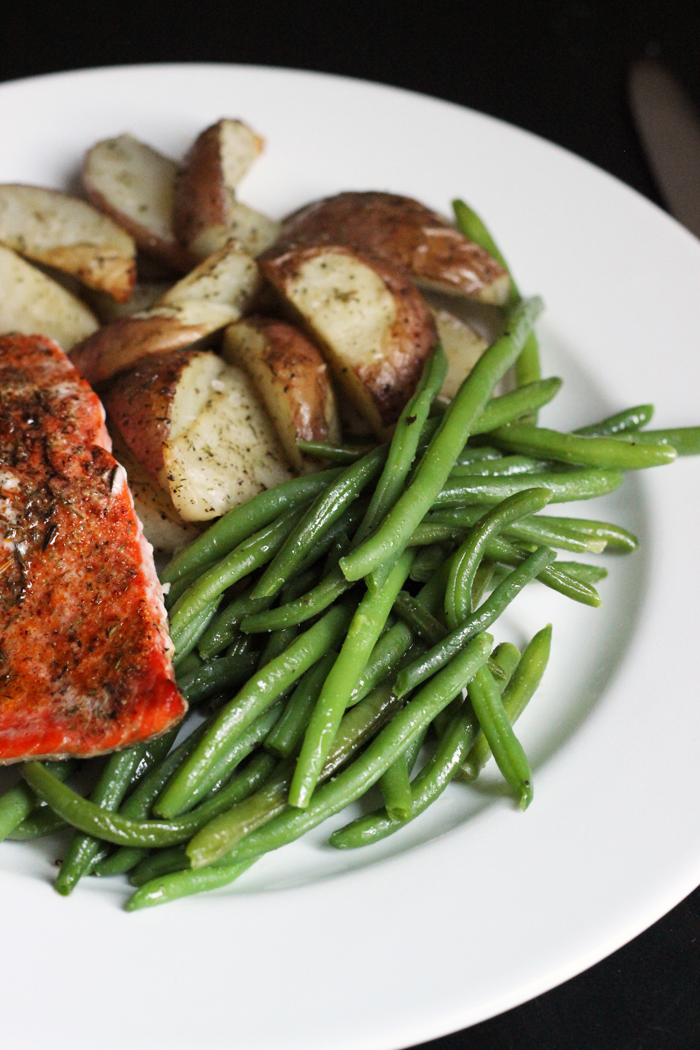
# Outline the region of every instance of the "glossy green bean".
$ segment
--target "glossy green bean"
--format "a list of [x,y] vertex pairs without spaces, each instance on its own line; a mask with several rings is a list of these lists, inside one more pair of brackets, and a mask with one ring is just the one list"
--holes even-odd
[[42,805],[31,812],[6,838],[11,841],[31,841],[53,834],[71,826],[47,805]]
[[585,436],[608,436],[627,431],[635,431],[649,423],[653,417],[654,406],[649,404],[632,407],[608,417],[597,423],[579,428],[573,431],[574,434]]
[[232,552],[201,575],[180,598],[173,608],[170,619],[172,637],[177,649],[177,639],[190,621],[234,583],[271,561],[283,545],[304,511],[296,506],[281,515],[272,523],[239,544]]
[[[552,626],[550,624],[535,635],[526,648],[502,697],[503,707],[511,724],[515,724],[539,686],[548,662],[551,648]],[[491,750],[484,733],[480,732],[477,736],[457,775],[458,779],[468,782],[475,779],[491,755]]]
[[[519,289],[505,260],[487,228],[478,215],[462,200],[454,200],[453,207],[458,228],[468,237],[486,250],[509,274],[511,281],[511,303],[516,302],[520,299]],[[533,331],[529,336],[517,361],[515,369],[517,386],[522,386],[539,379],[541,374],[538,341]]]
[[410,574],[410,579],[416,582],[424,583],[428,581],[442,564],[451,552],[452,545],[444,543],[432,543],[421,550],[414,560]]
[[182,694],[190,703],[198,703],[220,692],[238,688],[249,678],[257,664],[257,656],[254,652],[235,656],[219,657],[206,663],[181,679],[178,685]]
[[482,414],[476,422],[471,432],[473,435],[486,433],[536,411],[551,401],[561,388],[562,380],[556,376],[546,379],[539,379],[519,385],[517,389],[491,399],[487,404]]
[[202,665],[203,661],[197,652],[193,650],[178,663],[177,681],[181,679],[193,672],[199,669]]
[[314,498],[336,479],[339,472],[336,468],[319,473],[306,475],[289,481],[262,492],[247,502],[234,508],[222,517],[191,544],[175,555],[161,575],[161,582],[173,584],[183,576],[197,571],[201,572],[229,554],[233,549],[286,512],[300,506]]
[[[309,807],[304,810],[289,808],[266,825],[249,834],[236,848],[230,859],[245,859],[280,847],[297,838],[364,794],[378,779],[394,760],[462,690],[487,660],[493,639],[486,633],[474,639],[400,711],[348,768],[318,789]],[[195,839],[186,847],[194,867],[204,866],[222,854],[195,847]]]
[[582,538],[604,541],[606,545],[605,549],[621,553],[631,553],[638,548],[638,538],[629,531],[615,524],[593,520],[564,517],[552,517],[548,515],[542,519],[555,528],[564,530]]
[[555,554],[549,548],[541,547],[520,566],[508,575],[492,592],[488,599],[457,628],[448,634],[444,639],[398,674],[394,686],[395,691],[400,698],[441,669],[476,634],[492,624],[523,588],[541,572],[543,568],[554,560]]
[[608,575],[608,571],[605,567],[591,564],[565,560],[558,560],[556,564],[557,571],[564,573],[568,577],[581,582],[593,585],[605,579]]
[[404,591],[400,591],[396,598],[394,605],[394,611],[399,615],[415,634],[430,645],[434,645],[445,636],[446,630],[442,623],[416,598]]
[[412,809],[412,797],[406,753],[399,754],[378,780],[378,786],[382,795],[387,813],[395,819],[406,820],[410,817]]
[[348,698],[347,707],[353,706],[365,698],[371,690],[384,681],[387,677],[392,676],[402,664],[414,643],[413,633],[406,624],[399,622],[392,625],[377,641],[365,666],[361,672]]
[[279,629],[306,621],[324,611],[353,585],[345,579],[339,568],[335,568],[313,588],[300,598],[288,603],[269,610],[247,616],[241,621],[241,630],[245,632],[260,633]]
[[[9,837],[38,806],[38,800],[25,783],[21,780],[0,797],[0,842]],[[46,762],[47,766],[59,780],[65,780],[76,769],[76,762],[69,760],[58,762]]]
[[581,436],[521,423],[513,423],[505,427],[501,427],[489,433],[489,440],[496,446],[516,453],[600,469],[634,470],[663,465],[672,462],[676,457],[676,450],[668,444],[640,444],[636,431],[631,437],[625,434],[612,437]]
[[545,488],[530,488],[511,496],[483,515],[470,531],[464,542],[450,561],[450,569],[445,595],[445,606],[446,622],[449,629],[454,630],[467,618],[472,610],[471,595],[475,575],[490,538],[499,534],[504,528],[522,518],[543,509],[551,499],[551,492]]
[[376,447],[375,443],[370,444],[337,446],[325,442],[297,440],[297,448],[302,452],[319,459],[324,459],[342,466],[355,462]]
[[700,427],[686,427],[660,430],[638,431],[630,434],[626,433],[615,434],[615,440],[639,443],[643,446],[647,444],[671,446],[677,452],[678,456],[696,455],[700,454]]
[[125,904],[126,911],[133,911],[166,903],[190,895],[223,887],[230,884],[252,866],[254,860],[236,862],[223,866],[196,871],[186,871],[163,875],[141,886]]
[[272,632],[269,634],[267,642],[259,658],[258,667],[259,670],[282,653],[299,633],[298,627],[295,624]]
[[[539,515],[524,518],[504,529],[503,536],[567,550],[576,553],[603,553],[608,540],[592,535],[583,535],[564,524],[573,519],[555,518],[548,515]],[[482,506],[459,508],[443,508],[429,514],[420,527],[441,523],[465,529],[471,528],[484,513]]]
[[299,682],[286,705],[283,714],[265,738],[264,745],[265,749],[277,757],[286,758],[293,752],[303,736],[327,675],[338,654],[334,651],[327,653],[312,667],[306,672]]
[[190,869],[189,859],[182,845],[149,852],[129,871],[129,881],[133,887],[139,887],[153,880],[176,871]]
[[533,797],[532,774],[527,757],[513,730],[504,708],[500,693],[488,668],[481,668],[467,686],[470,701],[499,768],[504,777],[515,793],[521,809],[525,810],[530,804]]
[[205,633],[216,615],[221,599],[221,595],[199,610],[186,624],[181,632],[173,635],[173,642],[176,651],[173,661],[173,665],[176,672],[181,671],[183,662],[195,648],[200,639]]
[[[540,582],[575,601],[596,608],[602,604],[602,600],[593,586],[578,575],[570,574],[558,563],[544,568],[537,577]],[[497,561],[510,566],[522,565],[527,554],[500,537],[491,537],[486,544],[486,553],[490,560]]]
[[524,455],[510,455],[494,461],[490,460],[460,465],[456,465],[450,473],[450,479],[468,476],[483,476],[487,477],[508,476],[516,474],[533,474],[551,472],[553,466],[545,460],[538,460]]
[[293,641],[290,647],[254,675],[231,701],[221,710],[195,751],[179,771],[158,803],[157,811],[161,816],[172,817],[186,805],[189,796],[220,756],[231,744],[279,695],[290,687],[326,652],[337,644],[344,635],[352,619],[354,608],[349,602],[334,607],[312,627]]
[[341,559],[340,566],[347,579],[357,580],[398,555],[406,546],[412,533],[435,501],[445,482],[476,421],[482,412],[494,387],[517,357],[536,317],[542,308],[541,300],[534,298],[518,306],[507,322],[504,335],[485,352],[477,362],[445,414],[437,431],[418,466],[413,479],[375,532],[357,548]]
[[483,558],[476,571],[472,585],[471,592],[471,604],[472,608],[476,608],[481,602],[486,591],[491,584],[494,576],[495,568],[495,563]]
[[308,550],[333,524],[371,481],[381,472],[388,450],[386,446],[380,446],[341,472],[332,485],[319,495],[291,533],[285,543],[277,553],[252,592],[253,597],[271,597],[275,595],[303,560]]
[[[434,508],[478,504],[492,505],[519,491],[533,486],[530,475],[515,475],[508,477],[497,477],[486,479],[464,478],[446,483],[433,501]],[[583,469],[553,473],[537,474],[537,486],[549,488],[552,493],[552,503],[565,502],[593,498],[607,494],[617,489],[623,481],[623,472],[615,469]]]
[[406,551],[400,556],[381,590],[375,593],[368,591],[358,606],[338,656],[324,683],[305,734],[289,793],[290,805],[303,808],[308,805],[353,689],[379,638],[396,597],[408,576],[414,555],[412,551]]
[[250,597],[253,585],[249,585],[243,593],[237,596],[216,616],[199,642],[198,647],[200,654],[206,661],[217,655],[225,649],[232,643],[242,621],[248,616],[265,610],[270,604],[271,599],[254,599]]
[[[282,762],[267,784],[256,794],[213,821],[194,837],[187,847],[188,854],[193,860],[193,867],[211,863],[222,857],[247,835],[269,822],[286,809],[288,792],[294,768],[294,758]],[[387,683],[375,689],[363,700],[346,713],[319,779],[324,781],[330,777],[389,721],[400,705]]]
[[437,343],[424,367],[421,376],[414,393],[402,410],[396,425],[382,473],[377,483],[367,511],[354,539],[354,546],[358,545],[369,535],[395,504],[401,492],[416,455],[420,438],[432,404],[443,384],[447,373],[447,360],[441,345]]

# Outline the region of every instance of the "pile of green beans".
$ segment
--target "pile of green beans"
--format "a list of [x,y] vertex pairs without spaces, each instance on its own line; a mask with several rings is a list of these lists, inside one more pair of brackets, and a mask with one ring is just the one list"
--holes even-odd
[[[523,300],[514,282],[502,336],[485,351],[447,408],[437,399],[448,369],[444,352],[437,344],[396,425],[391,442],[344,446],[300,441],[304,452],[336,465],[267,490],[223,517],[174,558],[161,575],[175,651],[174,666],[180,690],[196,713],[180,728],[107,758],[87,795],[77,792],[71,778],[91,763],[31,761],[22,766],[22,779],[0,798],[0,837],[22,841],[72,828],[56,883],[59,893],[70,894],[83,876],[129,875],[136,890],[126,907],[133,911],[231,883],[265,853],[291,842],[377,785],[384,804],[333,833],[328,841],[338,849],[368,845],[403,828],[437,800],[450,782],[471,783],[492,756],[520,809],[533,801],[533,772],[513,727],[542,680],[551,648],[551,624],[536,633],[522,653],[507,642],[494,646],[490,631],[511,602],[535,580],[591,608],[602,603],[595,585],[607,575],[599,564],[557,560],[557,549],[579,556],[634,552],[637,537],[616,523],[541,513],[550,505],[605,495],[621,485],[624,471],[661,466],[681,455],[700,454],[700,427],[647,431],[654,407],[638,405],[568,434],[537,426],[537,413],[559,392],[561,379],[542,378],[534,323],[543,305],[539,299]],[[506,265],[480,218],[462,202],[454,203],[459,228]],[[516,389],[497,395],[494,388],[511,369]]]

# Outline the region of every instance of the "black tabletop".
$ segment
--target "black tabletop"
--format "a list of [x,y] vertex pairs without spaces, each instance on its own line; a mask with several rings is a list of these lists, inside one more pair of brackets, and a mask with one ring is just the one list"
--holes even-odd
[[[478,109],[531,130],[576,152],[660,203],[637,142],[626,103],[625,78],[630,61],[642,55],[660,56],[679,76],[700,106],[700,0],[492,0],[486,3],[433,0],[410,13],[406,4],[389,0],[299,0],[285,3],[230,0],[227,4],[185,0],[164,7],[149,0],[94,0],[60,3],[4,4],[0,24],[0,80],[59,70],[116,64],[161,61],[220,61],[273,65],[341,73],[413,89]],[[424,1050],[693,1050],[700,1047],[700,889],[638,938],[584,974],[506,1014],[424,1045]]]

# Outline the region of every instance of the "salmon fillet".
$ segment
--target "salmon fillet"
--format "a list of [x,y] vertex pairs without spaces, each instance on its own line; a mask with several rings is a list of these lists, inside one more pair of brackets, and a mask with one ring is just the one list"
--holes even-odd
[[15,335],[0,337],[0,764],[38,757],[91,756],[137,743],[166,730],[183,717],[187,706],[175,685],[166,615],[149,545],[144,539],[122,468],[113,460],[100,401],[58,346],[44,337]]

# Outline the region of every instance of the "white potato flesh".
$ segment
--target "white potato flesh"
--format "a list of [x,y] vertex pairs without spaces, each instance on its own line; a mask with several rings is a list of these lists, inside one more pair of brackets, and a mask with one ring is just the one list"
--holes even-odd
[[487,341],[463,320],[444,309],[433,310],[439,338],[447,359],[448,369],[446,377],[440,392],[440,396],[451,399],[455,396],[462,382],[488,347]]
[[28,335],[41,334],[54,340],[65,352],[97,330],[98,322],[91,310],[78,298],[8,248],[0,246],[0,333],[17,332]]
[[170,282],[160,281],[138,281],[135,285],[130,298],[127,302],[119,303],[104,293],[98,292],[90,292],[86,297],[101,323],[105,324],[115,320],[150,310],[158,300],[167,293],[171,286]]
[[121,302],[128,299],[135,280],[135,264],[136,248],[133,238],[108,217],[85,201],[54,190],[28,185],[0,184],[0,242],[23,255],[74,275],[90,287],[104,290]]
[[189,244],[190,249],[199,256],[203,257],[217,251],[232,239],[253,256],[257,256],[273,244],[279,236],[282,224],[238,201],[234,201],[229,205],[227,223],[212,225],[202,230]]
[[132,234],[140,248],[156,255],[177,268],[187,270],[192,266],[191,256],[177,241],[173,229],[172,213],[178,167],[174,161],[127,133],[114,138],[103,140],[90,149],[86,155],[83,171],[83,180],[89,199]]
[[126,444],[115,426],[110,424],[110,431],[113,441],[113,455],[126,471],[128,486],[132,496],[137,515],[142,525],[145,537],[157,553],[173,553],[188,544],[198,536],[200,531],[196,525],[184,522],[177,513],[168,494],[144,469]]
[[157,306],[178,307],[195,302],[225,305],[240,317],[243,311],[248,308],[261,283],[258,269],[253,257],[232,242],[207,258],[186,276],[169,289],[158,301]]
[[164,465],[161,474],[161,484],[168,489],[178,513],[185,521],[204,521],[219,516],[233,507],[245,502],[264,489],[277,485],[293,476],[288,466],[271,422],[257,399],[250,380],[242,370],[227,364],[213,354],[200,356],[214,359],[205,366],[206,381],[202,383],[195,375],[187,378],[187,372],[197,367],[194,362],[185,372],[176,392],[171,412],[171,435],[163,450]]
[[220,160],[225,183],[229,187],[234,190],[257,157],[261,154],[264,144],[264,140],[242,121],[224,118],[218,122],[217,128],[219,137]]

